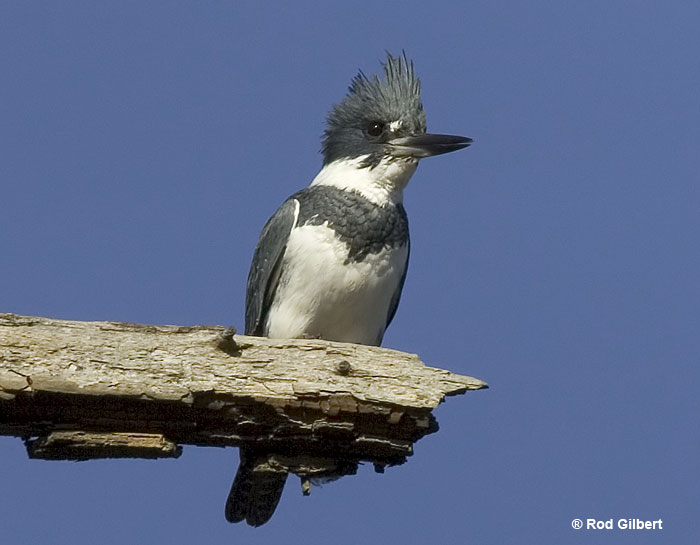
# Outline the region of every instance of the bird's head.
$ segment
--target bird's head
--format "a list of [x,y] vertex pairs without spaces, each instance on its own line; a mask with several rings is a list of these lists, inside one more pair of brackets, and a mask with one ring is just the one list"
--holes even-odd
[[368,77],[362,71],[352,80],[347,94],[343,101],[334,106],[328,117],[322,148],[325,165],[341,160],[354,160],[360,158],[362,167],[374,168],[381,164],[401,162],[414,169],[419,159],[461,149],[470,145],[473,141],[466,137],[426,133],[426,118],[421,99],[420,80],[416,77],[412,61],[408,60],[405,53],[396,58],[387,53],[387,61],[383,64],[385,77],[382,81],[375,73]]

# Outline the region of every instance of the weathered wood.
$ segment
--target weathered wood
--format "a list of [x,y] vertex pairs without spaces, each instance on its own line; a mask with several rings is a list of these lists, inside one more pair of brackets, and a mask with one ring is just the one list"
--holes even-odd
[[178,458],[182,452],[182,448],[158,434],[130,433],[101,433],[77,431],[55,431],[33,440],[27,440],[27,449],[29,458],[51,460],[70,460],[79,461],[98,458],[131,458],[135,457],[152,459],[159,458]]
[[[0,434],[43,439],[30,444],[30,452],[48,457],[61,457],[50,453],[52,443],[61,445],[68,457],[129,456],[129,441],[109,440],[110,434],[152,434],[173,445],[244,446],[271,454],[271,461],[301,475],[349,473],[360,459],[380,465],[402,464],[416,440],[438,429],[431,411],[447,396],[487,387],[484,381],[425,366],[417,356],[383,348],[314,340],[278,340],[234,335],[231,329],[214,326],[159,326],[112,322],[79,322],[0,313]],[[90,447],[66,447],[71,435],[49,437],[54,432],[91,432]],[[134,457],[144,455],[137,445],[132,450]]]

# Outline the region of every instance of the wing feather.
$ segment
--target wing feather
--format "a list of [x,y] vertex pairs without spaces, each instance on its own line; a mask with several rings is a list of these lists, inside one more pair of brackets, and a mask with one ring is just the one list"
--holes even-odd
[[410,240],[408,237],[406,242],[407,246],[406,260],[404,266],[401,278],[392,296],[389,307],[386,325],[385,329],[388,328],[396,313],[407,274],[410,252]]
[[291,230],[296,224],[299,208],[299,203],[295,198],[289,198],[268,221],[263,228],[255,250],[248,278],[246,296],[245,331],[246,335],[266,336],[265,326],[266,318],[272,304],[279,280],[283,258]]

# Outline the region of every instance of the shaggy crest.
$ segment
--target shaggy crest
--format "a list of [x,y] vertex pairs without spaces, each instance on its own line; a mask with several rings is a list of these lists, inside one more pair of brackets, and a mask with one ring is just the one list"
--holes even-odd
[[420,80],[416,77],[412,60],[408,60],[405,53],[396,58],[387,52],[387,60],[383,64],[385,79],[381,80],[375,73],[368,77],[361,71],[353,79],[348,89],[348,93],[342,102],[334,106],[328,117],[323,139],[324,165],[339,158],[363,155],[379,155],[377,146],[382,140],[367,141],[367,129],[376,123],[388,124],[400,121],[400,134],[423,134],[426,129],[426,121],[420,95]]

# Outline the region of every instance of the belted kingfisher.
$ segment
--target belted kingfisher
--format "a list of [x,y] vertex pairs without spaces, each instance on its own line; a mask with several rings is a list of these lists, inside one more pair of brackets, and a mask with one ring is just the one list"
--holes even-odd
[[[419,79],[415,75],[413,64],[404,54],[398,57],[387,54],[383,81],[375,74],[369,77],[361,72],[353,79],[346,96],[329,114],[322,144],[323,167],[309,186],[288,198],[264,226],[254,253],[247,284],[245,334],[278,338],[312,338],[380,346],[386,329],[395,315],[406,276],[410,245],[407,216],[402,203],[403,191],[421,159],[465,148],[473,142],[470,138],[426,133],[426,118],[421,99]],[[226,518],[232,522],[246,521],[253,526],[264,524],[272,515],[280,498],[287,475],[273,470],[265,463],[266,455],[241,447],[241,463],[226,504]]]

